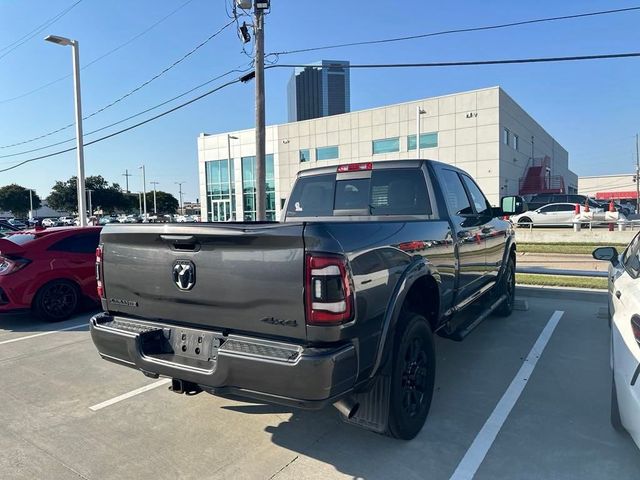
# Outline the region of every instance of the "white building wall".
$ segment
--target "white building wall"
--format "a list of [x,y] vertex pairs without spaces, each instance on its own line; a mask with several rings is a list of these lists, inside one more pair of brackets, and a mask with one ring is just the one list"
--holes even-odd
[[[420,133],[438,133],[438,147],[421,149],[419,158],[432,159],[452,164],[466,171],[476,180],[491,202],[497,205],[500,196],[518,193],[518,181],[523,176],[531,154],[531,135],[534,139],[536,157],[548,155],[553,159],[553,174],[563,174],[567,183],[577,187],[577,176],[568,170],[568,153],[498,86],[483,89],[310,120],[267,127],[267,153],[274,153],[276,184],[276,210],[279,217],[281,200],[287,197],[299,170],[324,166],[370,161],[418,158],[415,150],[408,151],[408,135],[416,134],[416,114],[418,105],[425,112],[420,117]],[[226,133],[215,135],[202,135],[198,138],[201,198],[206,198],[204,161],[227,159]],[[239,210],[242,205],[242,185],[240,157],[255,155],[253,129],[229,133],[241,139],[232,141],[232,156],[235,160],[236,203]],[[392,138],[399,137],[399,152],[373,155],[373,140]],[[339,159],[317,161],[315,148],[338,145]],[[517,151],[501,143],[502,130],[505,126],[518,135],[520,143]],[[300,152],[303,148],[309,150],[311,160],[300,164]],[[210,207],[203,202],[203,219]]]
[[578,177],[578,184],[579,194],[595,197],[598,192],[636,192],[636,182],[634,182],[635,174],[631,173],[628,174],[589,176]]

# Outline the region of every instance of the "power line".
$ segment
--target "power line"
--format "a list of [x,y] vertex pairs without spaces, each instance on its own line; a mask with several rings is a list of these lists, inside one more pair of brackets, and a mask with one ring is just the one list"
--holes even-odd
[[4,52],[0,56],[0,60],[16,49],[36,36],[63,17],[79,4],[83,0],[77,0],[76,2],[47,20],[42,24],[13,42],[4,47],[0,48],[0,52]]
[[[221,33],[227,28],[235,22],[232,20],[226,24],[180,58],[164,69],[160,72],[122,96],[90,114],[83,117],[84,121],[100,113],[117,104],[165,74],[178,65]],[[26,144],[42,139],[55,134],[72,127],[75,123],[71,123],[64,126],[44,134],[22,141],[11,144],[0,146],[0,150]]]
[[[351,69],[390,68],[442,67],[463,66],[499,65],[508,64],[547,63],[556,62],[579,61],[605,59],[626,58],[640,57],[640,52],[575,56],[514,59],[474,61],[440,62],[418,63],[373,64],[353,64],[342,66],[340,68]],[[265,69],[269,68],[295,68],[299,67],[324,68],[330,68],[330,66],[325,67],[306,64],[278,64],[265,67]]]
[[[190,100],[154,116],[130,126],[99,138],[83,144],[86,147],[113,137],[139,127],[176,111],[202,99],[203,98],[231,85],[240,82],[240,79],[234,79],[202,94]],[[12,170],[26,164],[39,160],[56,156],[73,151],[77,147],[71,147],[66,149],[40,156],[24,160],[12,166],[0,170],[0,173]]]
[[[107,125],[91,131],[84,134],[83,137],[88,136],[107,129],[142,115],[163,106],[187,95],[209,84],[235,72],[240,73],[245,73],[251,69],[251,64],[249,67],[241,70],[240,66],[208,80],[182,93],[162,102],[144,110]],[[0,156],[0,159],[18,156],[43,150],[66,143],[73,141],[75,141],[75,136],[62,141],[33,149],[15,153]]]
[[635,11],[640,10],[640,6],[600,11],[570,15],[540,18],[500,24],[446,30],[415,35],[376,40],[353,42],[300,49],[275,52],[268,55],[285,55],[315,51],[340,48],[355,46],[380,44],[410,40],[446,35],[500,29],[533,24],[574,19],[596,16]]
[[[464,66],[514,64],[587,60],[621,58],[640,57],[640,52],[598,55],[563,57],[529,58],[525,59],[495,60],[454,62],[399,64],[372,64],[350,65],[350,68],[389,68],[422,67]],[[226,87],[245,80],[243,76],[208,91],[201,95],[148,119],[110,134],[83,144],[88,146],[121,134],[155,120],[193,103],[205,97]],[[0,173],[11,170],[28,163],[42,159],[55,156],[75,150],[75,146],[67,149],[25,160],[10,167],[0,169]],[[288,67],[288,68],[307,65],[272,65],[264,67],[266,69]]]
[[[150,31],[186,6],[194,0],[187,0],[187,1],[158,20],[142,31],[123,43],[115,47],[89,62],[80,68],[83,70],[91,66],[121,49],[127,46]],[[0,99],[0,104],[2,104],[26,97],[32,94],[42,90],[67,78],[71,77],[71,74],[67,74],[33,89],[24,93],[11,97],[3,99]]]

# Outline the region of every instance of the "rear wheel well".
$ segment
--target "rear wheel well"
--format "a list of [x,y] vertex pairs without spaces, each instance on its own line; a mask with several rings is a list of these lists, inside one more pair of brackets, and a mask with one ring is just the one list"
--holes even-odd
[[423,316],[427,319],[433,332],[438,326],[440,304],[439,289],[437,283],[433,277],[429,276],[425,276],[418,279],[411,287],[405,299],[403,306],[403,310],[413,312]]

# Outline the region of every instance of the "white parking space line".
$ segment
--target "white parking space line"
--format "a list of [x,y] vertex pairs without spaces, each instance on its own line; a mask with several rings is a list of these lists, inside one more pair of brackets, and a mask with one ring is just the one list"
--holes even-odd
[[171,379],[163,379],[158,381],[140,388],[131,391],[95,405],[88,408],[93,411],[97,411],[129,398],[167,384],[171,382]]
[[29,339],[43,336],[55,333],[77,329],[84,327],[89,327],[89,322],[84,322],[84,323],[77,325],[56,330],[47,331],[39,333],[7,340],[3,341],[0,341],[0,345],[8,344],[20,341]]
[[544,328],[533,347],[524,361],[522,366],[507,389],[458,465],[450,480],[471,480],[477,471],[507,418],[520,396],[532,374],[537,363],[562,316],[565,311],[555,311]]

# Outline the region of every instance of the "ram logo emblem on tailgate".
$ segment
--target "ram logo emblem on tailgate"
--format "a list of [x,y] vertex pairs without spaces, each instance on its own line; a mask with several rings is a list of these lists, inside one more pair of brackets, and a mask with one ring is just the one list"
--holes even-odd
[[196,277],[195,264],[188,260],[177,260],[174,264],[172,273],[174,282],[179,289],[185,291],[192,289],[196,281]]

